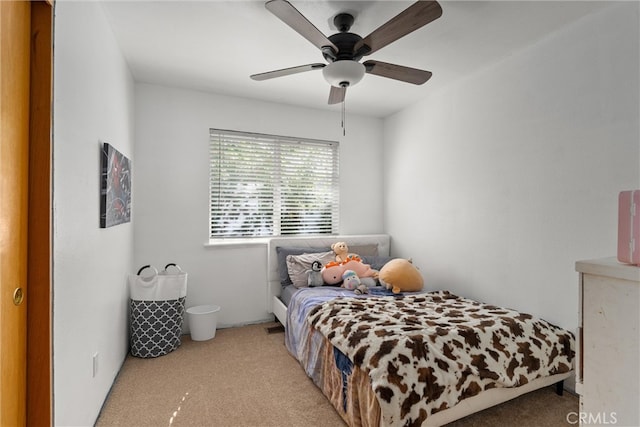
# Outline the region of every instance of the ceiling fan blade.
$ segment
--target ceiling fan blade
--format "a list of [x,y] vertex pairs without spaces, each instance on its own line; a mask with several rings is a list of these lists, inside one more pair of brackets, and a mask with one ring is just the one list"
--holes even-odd
[[373,60],[368,60],[363,63],[367,73],[389,78],[418,85],[421,85],[431,78],[432,73],[428,71]]
[[346,93],[346,87],[339,87],[331,86],[328,102],[331,105],[340,103],[344,101]]
[[250,78],[257,81],[261,81],[265,80],[299,73],[324,68],[326,64],[320,63],[312,63],[314,64],[309,64],[293,67],[277,70],[261,73],[251,75]]
[[355,45],[354,51],[364,55],[370,54],[438,18],[442,15],[442,9],[440,5],[437,1],[418,1],[375,30],[370,34]]
[[332,49],[334,54],[338,52],[338,48],[331,41],[294,7],[287,0],[270,0],[264,6],[277,17],[313,44],[318,48],[329,47]]

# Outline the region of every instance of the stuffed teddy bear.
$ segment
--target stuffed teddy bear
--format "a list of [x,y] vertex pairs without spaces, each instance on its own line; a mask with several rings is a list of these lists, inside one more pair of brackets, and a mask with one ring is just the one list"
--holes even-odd
[[378,278],[382,286],[388,289],[391,289],[393,293],[397,293],[405,291],[418,291],[423,288],[424,282],[421,274],[418,269],[414,266],[411,260],[397,258],[387,262],[379,271]]
[[342,287],[346,289],[353,290],[357,294],[363,294],[368,293],[368,288],[362,284],[360,279],[354,270],[346,270],[342,275],[342,281],[343,279]]
[[348,247],[346,243],[344,242],[337,242],[333,244],[332,243],[331,248],[335,254],[335,261],[338,262],[343,262],[347,260],[348,254]]
[[322,268],[322,263],[316,259],[312,264],[310,270],[308,270],[308,287],[316,287],[323,286],[324,283],[321,272]]

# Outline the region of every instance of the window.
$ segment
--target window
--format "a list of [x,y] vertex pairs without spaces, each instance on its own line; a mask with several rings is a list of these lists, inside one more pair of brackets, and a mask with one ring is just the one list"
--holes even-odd
[[234,237],[255,237],[308,234],[337,234],[339,202],[338,143],[334,142],[276,136],[215,129],[210,129],[210,239]]

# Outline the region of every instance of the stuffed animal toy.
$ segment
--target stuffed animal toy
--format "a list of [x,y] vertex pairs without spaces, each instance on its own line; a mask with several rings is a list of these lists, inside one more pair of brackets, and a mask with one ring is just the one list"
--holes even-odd
[[353,290],[357,288],[361,283],[361,282],[357,274],[352,270],[345,270],[341,277],[343,282],[342,287],[348,289]]
[[355,294],[361,294],[368,293],[368,289],[366,285],[362,284],[360,279],[356,273],[352,270],[345,270],[342,276],[343,284],[342,282],[342,287],[346,289],[354,290]]
[[411,260],[398,258],[388,261],[380,270],[378,276],[381,285],[388,289],[391,289],[393,293],[397,293],[405,291],[418,291],[422,289],[424,284],[423,278],[419,270],[413,264]]
[[377,277],[378,271],[371,268],[370,265],[362,263],[362,261],[354,259],[351,259],[343,263],[333,262],[327,263],[323,268],[321,272],[324,283],[331,285],[335,285],[341,282],[343,273],[347,270],[352,270],[357,274],[359,278],[368,277]]
[[322,268],[322,265],[320,261],[316,260],[317,261],[313,261],[311,268],[308,272],[308,287],[316,287],[323,286],[324,283],[321,272]]
[[346,243],[344,242],[337,242],[333,244],[332,243],[331,248],[335,254],[335,261],[340,263],[341,262],[347,261],[348,251],[348,247]]

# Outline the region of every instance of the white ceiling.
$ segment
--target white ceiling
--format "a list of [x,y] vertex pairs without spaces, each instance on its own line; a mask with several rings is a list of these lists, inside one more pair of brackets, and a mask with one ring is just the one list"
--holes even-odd
[[[329,87],[319,70],[259,82],[250,79],[249,75],[288,67],[325,61],[317,48],[265,9],[263,1],[110,1],[103,1],[103,6],[118,43],[136,81],[160,84],[295,105],[339,111],[340,105],[327,106]],[[613,2],[603,1],[441,1],[443,16],[365,58],[383,61],[431,71],[434,75],[426,84],[419,86],[367,74],[362,81],[347,90],[346,105],[349,112],[381,117],[391,114],[425,97],[433,88],[453,81],[506,57],[585,15],[608,6]],[[350,30],[364,37],[410,5],[411,1],[357,1],[289,0],[302,14],[327,36],[337,32],[332,23],[334,14],[347,11],[355,15],[355,23]]]

